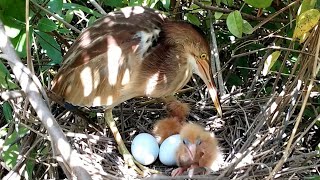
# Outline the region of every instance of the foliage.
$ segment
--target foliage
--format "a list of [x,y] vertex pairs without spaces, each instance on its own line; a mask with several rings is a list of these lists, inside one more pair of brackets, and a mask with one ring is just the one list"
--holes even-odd
[[[198,4],[183,0],[176,6],[169,0],[99,0],[98,2],[105,11],[109,12],[122,7],[140,5],[151,7],[162,11],[171,18],[188,21],[203,30],[209,39],[211,30],[209,25],[213,24],[220,55],[224,85],[228,93],[243,92],[238,99],[254,100],[268,98],[276,94],[280,93],[288,79],[292,76],[297,76],[303,68],[301,64],[296,65],[303,53],[301,51],[313,31],[317,31],[320,17],[320,2],[315,0],[303,0],[272,18],[270,17],[290,5],[292,1],[270,0],[216,0],[212,3],[208,0],[203,0]],[[103,15],[88,1],[50,0],[31,0],[29,17],[30,27],[29,35],[26,33],[25,22],[25,0],[0,0],[0,19],[4,23],[6,31],[19,55],[25,62],[27,56],[26,37],[30,36],[31,54],[35,67],[36,74],[41,80],[44,86],[50,87],[50,80],[63,60],[63,56],[78,35],[76,31],[54,17],[56,15],[79,30],[83,30]],[[15,165],[24,139],[32,134],[29,129],[23,126],[15,125],[14,118],[27,116],[22,113],[18,116],[16,111],[22,112],[22,105],[17,109],[16,101],[12,100],[0,103],[0,138],[5,141],[0,141],[1,160],[6,165],[6,171],[11,170]],[[304,123],[315,119],[320,112],[319,77],[319,72],[312,91],[315,95],[311,98],[303,115]],[[1,59],[0,64],[0,92],[19,89],[7,62]],[[33,150],[26,163],[25,175],[32,179],[36,165],[36,158],[42,159],[42,155],[50,153],[47,146],[40,145]],[[311,141],[316,141],[316,144],[308,145],[308,152],[319,148],[319,141],[314,136],[310,136]],[[278,113],[285,117],[290,105]],[[214,7],[212,15],[207,12],[206,6]],[[40,9],[36,4],[40,5],[52,13],[52,15]],[[318,119],[313,129],[319,128],[320,124]],[[27,117],[35,121],[32,114]],[[307,143],[309,139],[305,138],[302,143]],[[32,110],[26,109],[28,113],[33,114]],[[320,178],[316,175],[309,179]],[[297,110],[292,113],[297,116]],[[37,123],[37,128],[41,129]]]

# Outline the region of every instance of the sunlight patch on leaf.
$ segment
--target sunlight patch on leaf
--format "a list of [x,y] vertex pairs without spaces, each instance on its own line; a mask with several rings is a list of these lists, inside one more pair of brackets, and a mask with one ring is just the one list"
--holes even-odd
[[195,14],[187,13],[186,16],[188,21],[193,24],[199,26],[200,26],[201,23],[197,16],[193,15]]
[[9,90],[14,89],[18,87],[18,85],[14,83],[14,80],[13,82],[11,76],[10,78],[10,74],[9,72],[3,63],[0,60],[0,87],[4,89]]
[[248,21],[244,20],[243,21],[243,33],[248,34],[252,34],[253,32],[253,28]]
[[19,143],[17,143],[17,140],[22,137],[25,136],[28,132],[30,130],[24,127],[20,127],[19,126],[18,131],[14,131],[5,141],[3,145],[3,153],[0,155],[7,167],[8,167],[11,169],[16,165],[20,147],[19,148]]
[[58,29],[57,25],[51,20],[47,18],[44,18],[40,19],[40,20],[38,24],[38,28],[40,31],[47,32],[51,32]]
[[303,38],[304,34],[308,32],[318,24],[320,17],[320,13],[319,11],[315,9],[311,9],[303,13],[298,17],[296,25],[293,36],[294,39],[299,38],[299,39]]
[[269,72],[272,67],[275,63],[279,57],[281,53],[280,51],[276,51],[274,52],[270,55],[267,58],[264,64],[263,70],[262,73],[263,76],[266,76]]
[[246,3],[254,7],[259,8],[266,8],[270,6],[272,2],[272,0],[244,0]]
[[313,9],[315,6],[316,0],[303,0],[302,4],[300,6],[297,14],[298,16],[303,13],[307,11],[308,10]]
[[220,19],[222,17],[223,13],[219,12],[215,12],[214,15],[215,19]]

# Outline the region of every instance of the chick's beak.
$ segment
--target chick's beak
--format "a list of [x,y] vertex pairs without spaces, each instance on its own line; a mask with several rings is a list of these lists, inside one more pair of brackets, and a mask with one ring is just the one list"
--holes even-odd
[[209,64],[204,60],[197,60],[197,66],[199,73],[198,71],[200,77],[205,83],[209,91],[209,93],[214,103],[214,105],[219,115],[222,116],[222,112],[221,107],[219,102],[217,90],[214,84],[213,78],[211,73]]
[[195,159],[196,151],[196,145],[194,144],[189,144],[189,146],[188,144],[186,148],[187,148],[188,155],[189,155],[191,160],[193,161]]

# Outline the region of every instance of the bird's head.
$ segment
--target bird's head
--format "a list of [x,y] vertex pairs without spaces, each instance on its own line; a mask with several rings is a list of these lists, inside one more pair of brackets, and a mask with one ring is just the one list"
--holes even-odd
[[187,56],[188,63],[189,63],[194,73],[196,74],[203,80],[207,87],[210,95],[218,112],[220,116],[222,116],[222,112],[221,107],[219,102],[217,90],[214,84],[214,82],[211,69],[210,56],[210,52],[209,47],[206,41],[202,38],[198,38],[186,48],[187,52],[189,52]]
[[177,22],[168,27],[168,35],[172,34],[172,38],[176,43],[181,45],[181,48],[187,61],[188,67],[203,80],[207,87],[210,95],[218,112],[220,116],[222,116],[222,112],[218,97],[218,93],[214,84],[213,77],[211,69],[210,56],[211,58],[210,48],[208,43],[202,34],[195,27],[187,23]]
[[196,157],[197,151],[202,142],[201,135],[204,131],[204,129],[200,126],[196,124],[186,123],[182,128],[180,132],[180,137],[182,141],[180,147],[184,148],[187,153],[189,157],[189,159],[193,161]]

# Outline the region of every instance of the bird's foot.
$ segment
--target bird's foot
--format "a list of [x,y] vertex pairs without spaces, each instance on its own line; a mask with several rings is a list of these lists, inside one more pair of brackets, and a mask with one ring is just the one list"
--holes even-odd
[[195,175],[206,175],[211,173],[209,172],[211,172],[209,168],[196,166],[197,165],[193,166],[193,165],[188,168],[184,167],[180,167],[176,169],[175,169],[172,171],[171,176],[176,177],[174,176],[187,175],[190,177],[194,176]]
[[174,177],[184,174],[184,172],[188,169],[184,167],[180,167],[178,168],[173,170],[171,174],[172,177]]
[[210,168],[204,167],[194,166],[190,166],[192,167],[188,168],[187,173],[189,177],[190,175],[190,177],[194,175],[206,175],[210,174],[211,171]]

